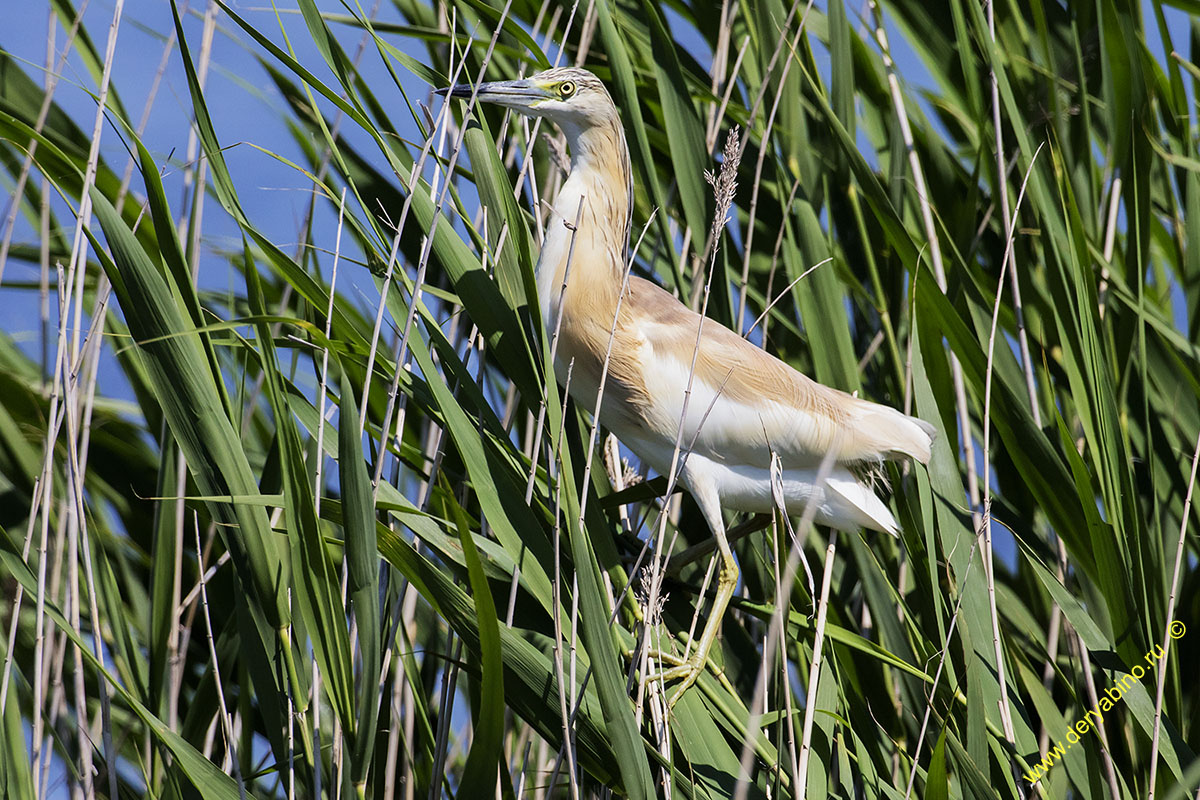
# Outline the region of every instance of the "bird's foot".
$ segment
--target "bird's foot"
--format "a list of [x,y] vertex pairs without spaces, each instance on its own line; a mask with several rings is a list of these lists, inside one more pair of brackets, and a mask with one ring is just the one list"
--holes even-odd
[[648,686],[655,684],[664,685],[670,681],[678,681],[667,698],[668,710],[672,709],[683,695],[697,680],[706,667],[707,659],[702,657],[700,653],[693,654],[690,658],[684,659],[672,654],[652,650],[648,656],[659,664],[671,664],[671,666],[663,668],[658,672],[647,676],[643,679],[643,684]]
[[[709,663],[709,656],[718,635],[722,619],[737,583],[738,569],[723,532],[718,537],[718,548],[721,552],[720,568],[718,573],[717,590],[710,616],[698,639],[689,641],[690,657],[680,657],[672,653],[653,649],[647,654],[659,664],[671,665],[643,678],[642,686],[654,683],[662,684],[669,680],[679,680],[668,699],[668,707],[672,708],[689,688],[693,685]],[[715,672],[723,687],[732,694],[737,695],[724,674],[724,670],[718,666]]]
[[[688,689],[694,685],[699,677],[709,665],[707,654],[695,651],[691,656],[686,658],[670,652],[651,649],[647,655],[648,660],[658,665],[659,670],[648,675],[640,682],[646,687],[656,684],[663,686],[669,682],[678,682],[667,697],[668,709],[672,709]],[[713,671],[723,687],[732,694],[735,690],[726,677],[723,668],[713,664]],[[631,659],[636,655],[633,651],[627,651],[626,656]]]

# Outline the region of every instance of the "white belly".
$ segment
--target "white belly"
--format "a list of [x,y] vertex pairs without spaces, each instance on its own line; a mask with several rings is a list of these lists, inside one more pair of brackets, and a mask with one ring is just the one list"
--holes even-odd
[[[810,504],[815,504],[813,519],[816,523],[848,531],[864,528],[896,534],[899,526],[893,515],[874,492],[845,467],[835,465],[822,483],[817,482],[819,470],[810,468],[783,469],[779,485],[788,516],[801,516]],[[771,483],[769,463],[763,466],[722,462],[698,453],[690,453],[684,463],[678,481],[691,492],[697,484],[715,487],[722,508],[751,513],[767,513],[776,508]],[[674,447],[632,430],[614,431],[618,438],[658,473],[669,476]]]

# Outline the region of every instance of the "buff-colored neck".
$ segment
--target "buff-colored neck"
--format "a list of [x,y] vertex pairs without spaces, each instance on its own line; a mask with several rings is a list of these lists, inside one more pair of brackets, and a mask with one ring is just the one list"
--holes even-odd
[[590,301],[604,306],[614,302],[620,287],[629,235],[631,177],[628,151],[623,131],[614,108],[611,118],[587,127],[563,125],[571,157],[571,172],[555,200],[537,268],[537,280],[543,317],[549,327],[553,326],[563,283],[570,262],[569,296],[582,297],[585,292]]

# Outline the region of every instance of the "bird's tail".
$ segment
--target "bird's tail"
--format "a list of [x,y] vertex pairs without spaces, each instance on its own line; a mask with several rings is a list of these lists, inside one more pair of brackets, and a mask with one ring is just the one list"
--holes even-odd
[[936,428],[926,421],[910,416],[890,407],[864,401],[855,416],[854,425],[856,436],[865,447],[864,460],[873,458],[889,460],[910,457],[922,463],[928,463],[933,442],[937,433]]
[[867,484],[845,467],[835,467],[825,482],[826,502],[831,518],[821,521],[844,530],[863,528],[885,532],[895,536],[899,536],[899,524],[889,509]]

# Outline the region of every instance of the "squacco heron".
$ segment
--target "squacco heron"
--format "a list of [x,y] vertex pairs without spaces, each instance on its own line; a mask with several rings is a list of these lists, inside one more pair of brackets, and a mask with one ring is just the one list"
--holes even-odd
[[[630,231],[632,184],[629,153],[617,109],[602,82],[587,70],[557,67],[522,80],[456,86],[439,92],[503,106],[523,114],[552,120],[564,132],[570,153],[570,173],[555,201],[535,272],[541,313],[549,331],[562,316],[554,367],[561,383],[573,361],[569,393],[592,414],[611,341],[605,392],[598,421],[657,473],[670,472],[678,438],[688,450],[679,456],[678,481],[691,493],[715,538],[720,565],[713,607],[692,657],[653,678],[680,681],[670,699],[672,706],[703,670],[740,574],[728,540],[722,509],[766,514],[774,509],[771,472],[772,453],[781,460],[783,497],[788,515],[800,515],[808,505],[814,522],[842,530],[870,529],[898,535],[897,521],[863,476],[866,468],[907,456],[927,463],[936,429],[924,421],[817,383],[714,320],[704,319],[656,284],[633,275],[623,282]],[[826,458],[832,465],[821,481],[818,474]]]

